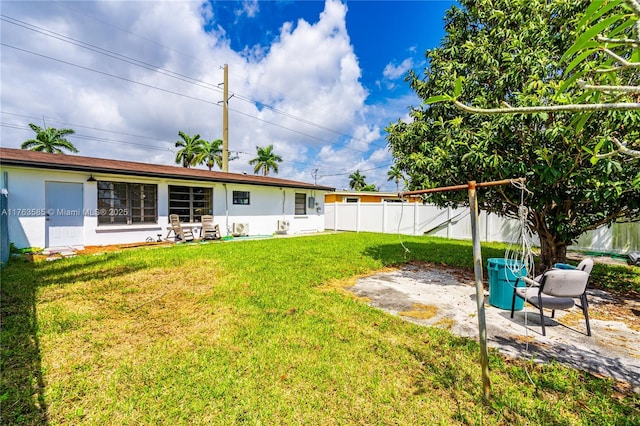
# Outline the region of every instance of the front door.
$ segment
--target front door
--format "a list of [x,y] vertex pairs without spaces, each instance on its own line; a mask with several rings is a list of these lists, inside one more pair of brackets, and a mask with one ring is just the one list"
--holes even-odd
[[55,247],[80,246],[84,244],[83,225],[83,183],[45,182],[45,189],[46,219],[46,227],[45,231],[47,247]]

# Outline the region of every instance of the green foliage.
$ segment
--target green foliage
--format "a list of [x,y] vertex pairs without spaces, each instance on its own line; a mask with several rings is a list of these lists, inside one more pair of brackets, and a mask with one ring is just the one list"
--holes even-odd
[[400,192],[400,182],[402,182],[404,187],[405,182],[406,184],[406,179],[403,172],[397,165],[393,165],[387,173],[388,181],[394,181],[396,185],[396,192]]
[[[563,72],[567,82],[557,91],[556,100],[562,103],[570,101],[584,103],[614,103],[637,104],[640,99],[638,91],[621,90],[622,87],[640,87],[640,50],[637,45],[640,41],[640,2],[636,11],[629,10],[628,3],[622,0],[612,0],[608,1],[594,0],[583,15],[573,18],[578,36],[574,44],[566,51],[561,59],[562,64],[568,64]],[[616,151],[611,140],[620,141],[628,150],[640,152],[640,116],[637,112],[620,116],[622,126],[601,128],[601,142],[593,149],[585,147],[586,151],[593,155],[592,160],[594,164],[603,156]],[[586,121],[594,117],[592,113],[581,112],[573,119],[578,132],[582,131]],[[579,93],[573,96],[566,91],[578,80],[586,90]],[[637,187],[636,181],[640,180],[640,171],[635,161],[636,175],[633,186]],[[608,90],[600,90],[602,86],[608,86]]]
[[36,132],[36,138],[25,141],[21,146],[22,149],[27,149],[33,151],[51,153],[64,154],[64,149],[73,153],[77,153],[78,149],[69,141],[64,137],[75,133],[74,129],[58,129],[50,127],[42,128],[32,123],[29,123],[30,128]]
[[349,176],[349,187],[354,190],[357,191],[362,191],[367,185],[366,180],[366,176],[362,175],[359,170],[357,170]]
[[257,157],[249,161],[249,165],[254,165],[254,173],[257,174],[262,170],[263,176],[267,176],[271,170],[277,174],[278,172],[278,163],[282,161],[282,157],[273,152],[274,145],[270,145],[266,147],[256,147],[257,151]]
[[[399,121],[388,126],[388,140],[396,163],[410,179],[410,189],[422,189],[461,184],[473,180],[480,182],[525,177],[531,194],[524,201],[531,210],[527,220],[541,240],[543,261],[547,265],[564,260],[565,249],[584,232],[623,217],[640,220],[640,186],[633,183],[637,173],[637,159],[611,157],[592,163],[593,153],[614,150],[610,137],[615,132],[638,132],[640,117],[636,112],[594,112],[576,119],[571,113],[555,113],[483,115],[461,113],[451,102],[442,102],[457,98],[473,100],[473,107],[496,108],[507,104],[514,107],[546,105],[557,96],[559,87],[569,87],[562,94],[564,102],[585,101],[586,96],[565,82],[573,76],[564,76],[562,58],[584,29],[575,26],[589,4],[583,2],[534,0],[525,2],[502,0],[460,1],[462,7],[453,6],[446,14],[445,23],[447,34],[439,47],[426,53],[428,66],[423,79],[413,71],[407,77],[410,86],[425,102],[424,106],[411,109],[411,122]],[[496,187],[479,190],[479,208],[510,217],[517,217],[520,192],[510,187]],[[444,206],[467,202],[467,193],[461,191],[429,195],[428,201]]]
[[217,139],[210,142],[205,140],[202,141],[199,152],[195,155],[195,162],[198,164],[205,164],[209,170],[212,170],[213,166],[216,165],[220,168],[222,168],[222,148],[223,140]]
[[175,147],[180,148],[176,154],[175,160],[176,164],[182,164],[183,167],[187,168],[199,164],[198,157],[203,151],[203,143],[207,142],[201,139],[199,134],[191,136],[184,132],[180,131],[178,133],[181,139],[175,142]]

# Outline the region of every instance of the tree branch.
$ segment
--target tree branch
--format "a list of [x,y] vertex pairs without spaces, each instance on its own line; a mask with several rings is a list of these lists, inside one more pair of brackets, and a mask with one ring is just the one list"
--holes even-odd
[[636,93],[640,93],[640,86],[619,86],[597,85],[592,85],[586,84],[582,79],[577,81],[579,87],[586,90],[589,90],[605,92],[613,92]]
[[464,111],[471,113],[489,115],[522,113],[526,114],[542,112],[556,112],[560,111],[577,112],[600,111],[629,111],[640,110],[640,103],[611,103],[589,104],[578,104],[556,105],[542,106],[520,107],[494,108],[480,108],[469,106],[455,99],[451,102],[453,102],[456,107]]
[[640,16],[640,1],[638,0],[624,0],[627,5],[632,9],[635,15]]
[[624,154],[628,156],[640,158],[640,150],[636,150],[630,149],[626,147],[626,143],[620,142],[619,138],[613,137],[610,139],[617,145],[618,149],[605,154],[599,154],[594,157],[601,159],[611,157],[620,153]]
[[628,46],[633,48],[637,48],[640,47],[640,41],[632,39],[616,39],[608,38],[600,35],[596,37],[597,41],[605,43],[618,44],[620,44]]
[[609,72],[616,71],[629,68],[640,68],[640,62],[630,62],[618,55],[614,52],[607,48],[601,49],[608,55],[615,60],[621,64],[621,66],[609,68],[610,69],[598,69],[594,72],[603,73]]

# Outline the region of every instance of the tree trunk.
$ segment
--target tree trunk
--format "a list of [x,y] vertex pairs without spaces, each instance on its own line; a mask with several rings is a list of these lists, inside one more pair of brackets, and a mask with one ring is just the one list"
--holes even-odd
[[546,235],[540,234],[539,235],[541,246],[541,260],[545,268],[548,268],[559,262],[564,264],[566,261],[566,257],[567,243],[562,241],[557,241],[553,235],[547,234]]

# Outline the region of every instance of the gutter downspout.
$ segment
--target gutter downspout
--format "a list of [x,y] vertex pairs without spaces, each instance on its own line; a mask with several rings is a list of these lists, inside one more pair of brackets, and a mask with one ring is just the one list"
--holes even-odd
[[285,190],[281,188],[281,189],[283,192],[282,212],[282,220],[284,221],[286,220],[285,211],[286,192]]
[[225,220],[226,236],[230,235],[229,234],[229,223],[228,218],[229,220],[228,205],[228,194],[227,185],[228,184],[224,183],[223,184],[225,191],[225,214],[226,218]]

